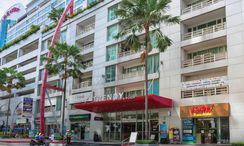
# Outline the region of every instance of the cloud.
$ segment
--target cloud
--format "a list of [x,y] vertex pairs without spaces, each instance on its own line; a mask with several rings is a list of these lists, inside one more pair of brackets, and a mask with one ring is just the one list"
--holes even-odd
[[17,3],[21,3],[25,6],[32,0],[0,0],[0,18],[2,18],[2,17],[7,10],[13,5]]

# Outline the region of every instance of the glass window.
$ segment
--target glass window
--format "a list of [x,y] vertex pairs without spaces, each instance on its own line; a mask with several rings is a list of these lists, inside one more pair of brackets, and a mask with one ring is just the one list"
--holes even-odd
[[115,94],[115,87],[108,87],[104,89],[104,94],[107,95],[111,95]]
[[108,27],[107,34],[107,41],[110,41],[115,39],[113,38],[117,35],[118,31],[118,25],[115,25]]
[[77,6],[81,4],[82,4],[83,0],[78,0],[75,2],[75,6]]
[[87,5],[88,3],[88,5],[97,1],[98,0],[88,0]]
[[106,51],[106,61],[110,61],[116,59],[117,57],[117,45],[111,45],[113,46],[109,46]]
[[118,5],[117,4],[109,8],[108,9],[108,21],[111,21],[117,18],[117,15],[115,13],[118,8]]
[[148,94],[152,94],[159,95],[159,80],[152,80],[148,82]]
[[106,82],[110,82],[115,81],[115,74],[116,76],[115,67],[116,69],[115,65],[110,66],[106,67]]
[[61,32],[59,37],[59,41],[63,43],[66,42],[66,30]]
[[40,113],[40,100],[37,100],[36,103],[36,113]]
[[61,110],[62,98],[63,97],[57,97],[56,104],[56,111],[60,111]]
[[158,72],[159,66],[159,54],[154,55],[148,56],[147,64],[148,68],[147,67],[148,74],[150,74]]
[[157,47],[158,45],[158,44],[155,34],[151,34],[150,37],[150,41],[152,48],[159,48]]

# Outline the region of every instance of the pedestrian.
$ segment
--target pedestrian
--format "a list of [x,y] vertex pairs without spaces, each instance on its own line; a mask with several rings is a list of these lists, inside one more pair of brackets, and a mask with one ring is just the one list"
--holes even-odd
[[71,135],[70,130],[66,130],[66,134],[65,135],[66,139],[66,143],[69,144],[71,144]]

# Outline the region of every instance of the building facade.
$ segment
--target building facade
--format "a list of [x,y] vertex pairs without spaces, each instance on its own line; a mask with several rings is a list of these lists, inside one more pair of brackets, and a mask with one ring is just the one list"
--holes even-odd
[[[180,16],[181,20],[180,24],[172,25],[161,25],[160,29],[173,40],[173,45],[163,53],[159,53],[158,49],[154,48],[149,57],[149,92],[152,98],[162,96],[173,100],[173,107],[165,106],[150,109],[149,123],[150,133],[156,141],[161,137],[158,133],[160,124],[166,123],[169,128],[179,128],[181,140],[187,143],[227,143],[243,140],[244,128],[244,121],[242,108],[244,104],[243,96],[244,92],[243,86],[244,74],[243,66],[244,46],[244,1],[240,0],[172,0],[168,12],[174,16]],[[126,99],[133,97],[139,97],[144,95],[144,67],[140,60],[140,52],[136,52],[121,45],[121,41],[116,40],[112,37],[119,31],[118,19],[114,12],[118,7],[119,0],[105,0],[64,23],[60,35],[60,40],[79,47],[84,58],[84,63],[87,67],[84,71],[81,82],[70,78],[68,82],[65,122],[66,128],[72,130],[76,139],[92,140],[95,131],[100,135],[104,141],[120,141],[128,137],[131,131],[139,131],[139,138],[144,138],[144,127],[145,123],[143,110],[138,109],[130,110],[134,108],[129,106],[127,110],[116,111],[112,108],[108,111],[104,112],[92,110],[88,111],[77,109],[76,105],[93,101],[98,104],[109,99],[120,97]],[[39,120],[40,90],[44,66],[40,58],[47,53],[54,29],[41,33],[45,26],[53,23],[46,17],[52,7],[65,7],[68,1],[57,0],[52,1],[40,0],[31,2],[27,6],[27,13],[24,18],[8,30],[7,43],[24,33],[33,24],[42,25],[41,30],[16,44],[11,46],[0,53],[1,63],[0,68],[9,67],[16,68],[19,72],[23,72],[27,81],[26,87],[20,90],[13,91],[13,96],[4,92],[0,92],[1,104],[1,121],[6,121],[6,103],[11,99],[11,116],[9,124],[16,127],[20,126],[38,130]],[[61,97],[63,93],[49,89],[48,93],[50,98],[45,100],[45,123],[47,135],[58,129],[60,121]],[[24,96],[34,98],[33,117],[25,118],[16,112]],[[49,76],[48,84],[58,87],[62,84],[58,76]],[[85,8],[91,1],[83,1],[77,0],[75,8],[80,9]]]

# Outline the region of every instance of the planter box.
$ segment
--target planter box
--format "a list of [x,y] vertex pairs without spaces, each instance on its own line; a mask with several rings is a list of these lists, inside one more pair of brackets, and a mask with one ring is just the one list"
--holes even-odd
[[159,144],[135,144],[135,146],[159,146]]

